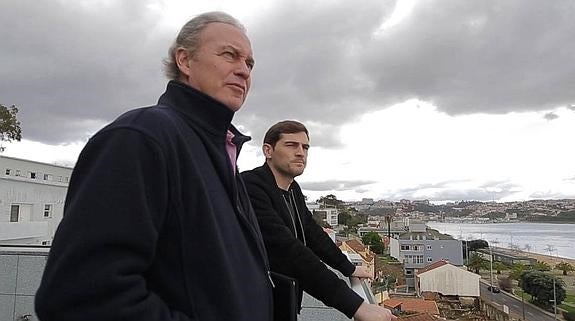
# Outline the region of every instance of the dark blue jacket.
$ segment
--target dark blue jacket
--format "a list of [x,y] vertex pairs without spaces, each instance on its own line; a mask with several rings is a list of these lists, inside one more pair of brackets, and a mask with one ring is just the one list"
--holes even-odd
[[267,259],[259,228],[240,177],[234,174],[225,147],[227,129],[234,131],[237,148],[250,138],[240,134],[231,124],[233,113],[224,105],[184,84],[172,81],[156,106],[138,109],[126,113],[92,137],[82,152],[73,172],[65,204],[64,217],[57,230],[42,281],[36,297],[36,312],[42,321],[147,321],[190,321],[269,321],[272,314],[272,301]]

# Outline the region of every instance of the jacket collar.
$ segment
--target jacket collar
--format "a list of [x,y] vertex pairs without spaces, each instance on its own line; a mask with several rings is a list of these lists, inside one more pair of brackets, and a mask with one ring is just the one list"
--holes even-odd
[[[268,184],[274,186],[279,190],[283,190],[278,186],[272,171],[267,162],[264,162],[263,166],[260,168],[262,168],[265,175],[264,179],[266,180]],[[294,188],[297,184],[295,180],[293,180],[288,189],[288,191],[293,190]]]
[[185,119],[212,135],[225,140],[227,130],[229,130],[235,135],[234,142],[239,149],[243,143],[250,140],[251,138],[242,134],[231,124],[234,114],[234,112],[225,105],[211,97],[179,81],[171,80],[167,85],[166,91],[159,99],[158,104],[168,106],[176,110],[184,115]]

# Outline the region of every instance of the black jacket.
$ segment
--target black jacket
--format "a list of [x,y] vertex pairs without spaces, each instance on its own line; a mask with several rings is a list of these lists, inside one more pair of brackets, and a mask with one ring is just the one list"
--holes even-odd
[[73,172],[66,200],[64,215],[56,233],[36,300],[36,311],[41,321],[173,321],[270,320],[272,313],[272,300],[267,259],[260,232],[241,179],[233,173],[225,147],[226,131],[233,130],[237,147],[250,138],[242,135],[230,124],[233,114],[226,106],[184,84],[172,81],[156,106],[138,109],[126,113],[92,137],[82,152]]
[[268,253],[272,271],[287,275],[297,280],[300,289],[299,298],[301,303],[301,290],[304,290],[327,305],[337,309],[350,318],[353,316],[363,301],[348,285],[325,266],[322,261],[346,276],[350,276],[354,272],[355,267],[314,220],[305,203],[305,199],[297,182],[291,184],[288,197],[293,197],[297,209],[296,218],[291,216],[284,198],[284,193],[277,185],[272,172],[268,165],[263,166],[242,173],[250,198],[256,214]]

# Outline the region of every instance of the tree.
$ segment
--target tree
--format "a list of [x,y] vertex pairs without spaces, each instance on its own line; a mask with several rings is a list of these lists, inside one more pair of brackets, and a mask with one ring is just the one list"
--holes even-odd
[[338,217],[338,223],[342,225],[348,225],[348,223],[351,219],[353,217],[345,210],[343,210],[339,212]]
[[563,314],[564,319],[567,321],[575,321],[575,311],[564,311]]
[[479,254],[475,253],[471,255],[468,263],[468,267],[474,270],[474,271],[477,275],[481,269],[487,269],[489,268],[488,261],[483,258],[479,255]]
[[566,293],[563,280],[541,271],[530,271],[523,273],[519,283],[522,289],[532,297],[532,302],[537,305],[544,308],[549,308],[553,305],[552,301],[554,298],[554,288],[553,283],[555,280],[555,292],[556,304],[559,305],[566,297]]
[[541,272],[547,271],[551,271],[551,266],[547,263],[543,261],[538,261],[534,264],[533,269],[537,271],[543,271]]
[[562,272],[564,276],[568,275],[568,272],[575,271],[575,268],[570,264],[566,262],[562,262],[555,265],[555,269],[563,271]]
[[362,243],[365,245],[370,245],[370,249],[375,253],[378,254],[382,254],[384,250],[384,245],[380,236],[376,232],[370,231],[372,232],[367,232],[362,238]]
[[479,239],[480,240],[476,240],[464,241],[464,247],[466,243],[467,245],[467,250],[468,252],[477,251],[478,249],[487,248],[489,247],[489,245],[487,241]]
[[521,278],[522,274],[526,272],[527,271],[527,267],[525,265],[521,264],[514,264],[509,275],[509,278],[519,281]]
[[493,267],[496,271],[496,274],[501,274],[502,269],[503,270],[507,270],[508,268],[508,266],[502,262],[496,261],[494,262],[493,263]]
[[343,205],[344,201],[338,200],[336,196],[332,194],[328,194],[330,195],[320,197],[316,202],[321,204],[325,207],[332,207],[339,208]]
[[0,104],[0,153],[6,148],[1,145],[2,141],[10,142],[14,140],[19,142],[21,139],[21,130],[20,123],[17,119],[16,114],[18,113],[18,109],[13,105],[9,107]]
[[498,283],[500,288],[505,291],[507,292],[511,292],[513,288],[513,283],[511,278],[509,277],[505,278],[500,279]]

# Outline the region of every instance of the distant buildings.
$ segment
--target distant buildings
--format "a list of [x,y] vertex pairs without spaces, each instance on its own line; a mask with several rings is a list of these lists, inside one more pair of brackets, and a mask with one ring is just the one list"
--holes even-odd
[[0,243],[5,244],[40,244],[49,245],[53,237],[56,228],[62,218],[64,203],[72,168],[3,156],[0,156]]

